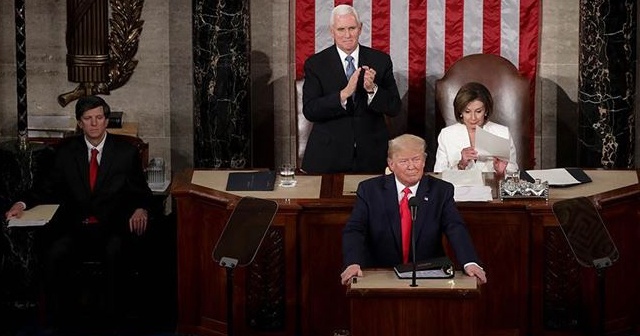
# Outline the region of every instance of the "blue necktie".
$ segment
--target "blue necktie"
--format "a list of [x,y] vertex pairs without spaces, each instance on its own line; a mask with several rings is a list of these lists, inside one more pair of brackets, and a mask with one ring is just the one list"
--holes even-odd
[[348,63],[346,69],[346,75],[348,81],[355,71],[355,67],[353,62],[354,58],[350,55],[345,58],[345,59]]

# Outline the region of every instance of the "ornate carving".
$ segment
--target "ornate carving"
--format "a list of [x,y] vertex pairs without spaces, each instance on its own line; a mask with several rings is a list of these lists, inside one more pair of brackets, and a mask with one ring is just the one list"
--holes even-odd
[[[72,101],[82,96],[96,94],[107,94],[127,83],[139,61],[133,59],[138,49],[139,39],[144,21],[140,19],[144,0],[110,0],[108,6],[106,0],[91,1],[81,0],[68,0],[67,35],[67,63],[69,70],[69,81],[80,83],[76,89],[58,96],[58,102],[63,107]],[[107,20],[109,5],[111,9],[111,18]]]
[[114,90],[124,85],[131,77],[139,61],[133,58],[137,52],[139,43],[139,37],[142,31],[144,21],[140,19],[143,6],[145,0],[110,0],[112,13],[110,21],[111,29],[109,38],[110,52],[110,65],[108,86],[109,90]]
[[272,227],[268,231],[255,259],[249,267],[247,291],[247,325],[257,330],[273,331],[283,329],[285,325],[285,303],[285,254],[283,232],[283,227]]
[[576,330],[579,326],[582,302],[580,294],[580,267],[574,257],[562,232],[559,227],[550,227],[545,229],[545,235],[544,239],[545,243],[545,256],[546,264],[544,268],[544,295],[543,317],[545,327],[551,330]]

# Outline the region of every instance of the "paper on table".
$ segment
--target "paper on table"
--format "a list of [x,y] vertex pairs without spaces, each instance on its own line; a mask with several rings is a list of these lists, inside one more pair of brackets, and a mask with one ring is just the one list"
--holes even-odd
[[508,138],[504,138],[493,134],[479,127],[476,127],[475,140],[475,148],[478,152],[479,158],[496,157],[509,161],[510,157],[510,142]]
[[38,226],[42,226],[48,223],[51,219],[55,213],[59,206],[60,205],[54,204],[48,204],[44,205],[39,205],[32,208],[23,212],[23,215],[19,218],[13,218],[9,219],[8,227],[19,227]]
[[568,185],[577,184],[581,183],[564,168],[554,168],[556,169],[532,170],[525,171],[534,179],[540,179],[541,182],[547,181],[551,185]]
[[491,187],[487,186],[461,186],[454,188],[454,200],[457,202],[481,202],[492,201]]
[[453,185],[457,187],[462,186],[483,186],[484,184],[481,170],[471,169],[469,170],[444,170],[442,173],[442,179],[453,184]]

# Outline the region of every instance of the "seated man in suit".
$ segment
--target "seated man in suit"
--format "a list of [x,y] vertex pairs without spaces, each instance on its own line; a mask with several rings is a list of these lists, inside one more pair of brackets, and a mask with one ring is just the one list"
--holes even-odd
[[359,172],[382,173],[385,168],[386,147],[389,137],[384,115],[392,117],[400,113],[401,101],[393,73],[392,61],[388,54],[359,44],[362,23],[355,9],[348,5],[338,5],[333,9],[330,21],[331,34],[335,44],[308,58],[304,64],[305,79],[303,87],[303,114],[313,125],[306,147],[301,169],[310,173]]
[[404,134],[389,141],[387,162],[392,174],[371,178],[360,183],[357,190],[357,196],[353,211],[343,231],[343,255],[345,269],[341,275],[342,284],[348,284],[353,277],[362,276],[361,268],[392,267],[412,260],[410,250],[411,216],[409,212],[408,199],[415,195],[420,201],[416,217],[416,262],[446,255],[442,243],[442,234],[445,234],[454,250],[458,261],[462,264],[467,275],[477,277],[479,283],[486,283],[485,271],[478,264],[478,258],[465,224],[455,205],[453,197],[454,188],[450,183],[424,174],[426,158],[424,139],[413,135]]
[[53,218],[45,228],[44,276],[48,307],[47,312],[53,314],[53,323],[58,324],[61,319],[70,318],[64,308],[68,295],[73,289],[70,274],[83,258],[96,258],[104,262],[107,281],[108,312],[111,316],[108,323],[117,327],[120,318],[115,314],[123,308],[118,306],[120,296],[125,287],[123,274],[129,258],[128,250],[139,236],[145,233],[148,223],[148,214],[152,201],[152,195],[145,178],[137,148],[117,135],[108,134],[107,129],[110,107],[102,98],[95,96],[79,98],[75,107],[77,123],[83,134],[63,141],[57,148],[53,166],[43,189],[29,193],[23,202],[17,202],[6,213],[6,217],[21,216],[24,209],[38,204],[51,203],[60,205]]

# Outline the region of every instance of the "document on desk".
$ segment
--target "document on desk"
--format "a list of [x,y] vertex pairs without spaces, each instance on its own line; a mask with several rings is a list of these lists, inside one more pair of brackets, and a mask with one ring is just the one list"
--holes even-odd
[[504,138],[493,134],[479,127],[476,127],[475,144],[475,148],[478,152],[479,158],[483,158],[496,157],[508,161],[510,157],[510,142],[508,138]]
[[591,182],[591,178],[580,168],[553,168],[555,169],[531,170],[527,170],[526,172],[531,179],[540,179],[541,182],[548,181],[549,186],[562,187]]
[[469,170],[444,170],[442,173],[442,179],[453,184],[453,185],[457,187],[462,186],[483,186],[484,184],[482,176],[482,172],[479,170],[471,169]]
[[453,184],[454,186],[454,200],[457,202],[474,201],[479,202],[492,201],[491,187],[485,186],[482,176],[482,172],[479,170],[472,169],[470,170],[446,170],[442,172],[442,179]]
[[8,223],[8,227],[23,227],[38,226],[42,226],[48,223],[53,217],[59,206],[60,205],[54,204],[37,205],[29,210],[25,210],[20,218],[11,218]]

